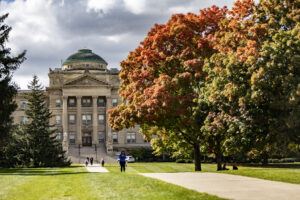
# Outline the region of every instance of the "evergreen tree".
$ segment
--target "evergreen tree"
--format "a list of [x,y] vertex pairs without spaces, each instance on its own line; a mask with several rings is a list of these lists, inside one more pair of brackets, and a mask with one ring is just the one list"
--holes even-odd
[[62,149],[61,143],[56,139],[55,130],[53,126],[49,123],[52,115],[49,110],[46,104],[46,97],[44,93],[36,75],[34,75],[33,79],[28,87],[32,91],[25,96],[28,102],[28,108],[25,113],[30,122],[27,124],[23,125],[23,129],[20,131],[21,139],[23,137],[25,145],[22,150],[23,151],[22,156],[24,165],[31,167],[46,167],[61,166],[70,165],[70,162],[65,158],[65,153]]
[[14,132],[13,130],[9,142],[5,148],[5,152],[3,166],[6,167],[25,167],[30,166],[30,158],[29,145],[28,135],[26,135],[24,130],[24,126],[21,125],[14,128]]
[[10,134],[12,130],[12,119],[11,115],[15,110],[17,106],[13,99],[17,93],[17,89],[15,85],[11,82],[12,76],[12,72],[16,70],[19,66],[25,59],[25,51],[15,57],[10,55],[11,53],[11,49],[6,47],[6,43],[8,39],[11,29],[8,25],[4,24],[4,20],[8,17],[8,13],[4,15],[0,16],[0,95],[0,154],[0,165],[3,165],[5,160],[4,157],[5,151],[4,149],[10,138]]

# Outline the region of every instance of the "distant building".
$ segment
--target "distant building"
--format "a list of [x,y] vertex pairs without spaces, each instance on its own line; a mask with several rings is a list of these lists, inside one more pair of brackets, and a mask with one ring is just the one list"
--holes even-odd
[[[150,145],[139,132],[139,126],[132,129],[126,129],[119,132],[112,130],[107,122],[108,117],[107,110],[116,106],[122,101],[118,93],[120,82],[118,75],[119,71],[117,68],[107,69],[107,62],[102,58],[88,49],[80,49],[78,52],[68,57],[62,64],[61,68],[50,69],[48,76],[50,83],[45,92],[47,96],[47,104],[54,117],[49,122],[56,125],[57,132],[57,139],[61,141],[64,148],[73,162],[83,162],[84,157],[93,156],[95,159],[108,158],[123,150],[144,147],[150,147]],[[19,91],[16,100],[18,108],[13,115],[15,123],[29,123],[24,114],[27,104],[24,94],[29,91]]]

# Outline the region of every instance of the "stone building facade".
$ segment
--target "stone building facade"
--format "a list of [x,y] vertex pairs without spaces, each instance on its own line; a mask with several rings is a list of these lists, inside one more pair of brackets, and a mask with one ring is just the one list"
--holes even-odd
[[[61,68],[49,69],[49,87],[46,88],[45,93],[47,96],[47,104],[53,116],[49,123],[55,124],[57,131],[57,139],[61,141],[64,148],[73,159],[79,156],[87,156],[84,154],[92,154],[100,152],[107,155],[114,155],[114,153],[124,150],[143,147],[150,148],[150,145],[139,132],[139,126],[132,129],[127,129],[117,132],[111,129],[107,122],[108,117],[107,110],[116,106],[123,101],[118,94],[120,82],[118,75],[119,71],[116,68],[108,69],[106,61],[88,49],[80,49],[78,52],[68,57],[62,64]],[[18,108],[14,115],[14,123],[28,123],[24,113],[26,106],[25,93],[30,91],[19,91],[16,100]],[[98,155],[99,158],[105,155]]]

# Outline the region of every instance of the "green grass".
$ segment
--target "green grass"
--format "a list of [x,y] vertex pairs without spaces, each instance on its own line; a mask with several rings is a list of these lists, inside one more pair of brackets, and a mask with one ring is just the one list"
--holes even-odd
[[[202,172],[212,172],[223,173],[253,177],[264,179],[291,183],[300,184],[300,168],[278,168],[248,167],[239,167],[239,170],[216,171],[216,164],[202,164]],[[129,163],[127,169],[127,173],[150,173],[173,172],[194,172],[194,164],[189,164],[167,163]],[[114,163],[115,164],[108,164],[107,169],[112,172],[118,172],[119,168],[118,164]],[[228,168],[232,168],[229,165]]]
[[[178,199],[205,199],[210,200],[219,198],[215,196],[190,190],[154,179],[144,177],[136,173],[178,172],[194,172],[194,164],[160,163],[129,163],[125,173],[120,173],[120,169],[118,163],[106,164],[106,167],[111,173],[88,173],[84,167],[74,165],[70,167],[62,168],[38,168],[8,169],[0,168],[0,199],[57,199],[128,199],[132,200],[137,199],[153,199],[157,200]],[[270,180],[300,184],[300,168],[273,168],[251,167],[241,167],[236,171],[232,170],[217,172],[215,164],[202,164],[203,172],[213,172],[255,177]]]
[[[215,196],[190,190],[154,179],[144,177],[135,173],[136,172],[133,167],[129,167],[127,173],[119,173],[117,166],[109,166],[111,173],[88,173],[84,167],[78,166],[70,166],[72,167],[58,168],[4,169],[0,169],[0,199],[27,199],[25,200],[34,199],[107,199],[128,199],[132,200],[137,199],[153,199],[157,200],[174,199],[192,199],[203,200],[222,199]],[[143,166],[143,168],[150,170],[152,166]],[[168,166],[162,166],[161,170],[167,170]],[[158,164],[153,164],[156,165],[161,166]],[[192,168],[190,165],[188,168]],[[159,167],[156,168],[157,171]]]
[[300,168],[273,168],[253,167],[239,167],[239,170],[234,170],[222,171],[219,173],[224,173],[252,177],[264,179],[268,180],[285,182],[289,183],[300,184]]
[[[189,164],[165,163],[158,163],[152,162],[154,163],[128,163],[127,166],[126,171],[129,173],[154,173],[173,172],[193,172],[194,170],[194,166],[193,164]],[[106,164],[106,168],[111,172],[119,172],[120,170],[119,164],[117,163],[114,163],[110,164]]]

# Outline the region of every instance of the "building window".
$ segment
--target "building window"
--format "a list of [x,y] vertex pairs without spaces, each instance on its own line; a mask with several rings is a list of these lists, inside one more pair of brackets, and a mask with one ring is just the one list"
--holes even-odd
[[57,132],[56,134],[56,138],[59,142],[60,141],[62,140],[62,136],[61,132]]
[[98,134],[98,138],[99,142],[104,142],[105,136],[105,132],[99,132]]
[[69,135],[69,144],[75,144],[75,132],[70,132]]
[[69,115],[69,124],[75,124],[75,115]]
[[98,115],[98,123],[100,124],[104,124],[104,115]]
[[91,107],[92,103],[92,99],[89,97],[83,97],[82,100],[82,106],[85,107]]
[[104,98],[98,98],[98,107],[105,107],[105,102]]
[[112,106],[115,107],[118,105],[118,100],[116,99],[112,99]]
[[56,125],[61,125],[61,116],[57,115],[56,118]]
[[88,125],[92,123],[91,118],[92,120],[92,116],[90,115],[82,115],[82,122],[84,125]]
[[28,118],[24,116],[21,116],[20,119],[20,124],[28,124],[29,122]]
[[113,139],[113,143],[118,143],[118,132],[113,132],[112,135]]
[[76,102],[74,97],[69,97],[68,102],[68,106],[71,107],[75,107],[76,106]]
[[60,99],[56,99],[56,107],[60,107],[61,105],[61,100]]
[[136,134],[134,133],[127,133],[127,143],[135,143],[136,141]]
[[26,109],[27,107],[28,102],[26,101],[22,101],[20,105],[21,110],[22,109]]

